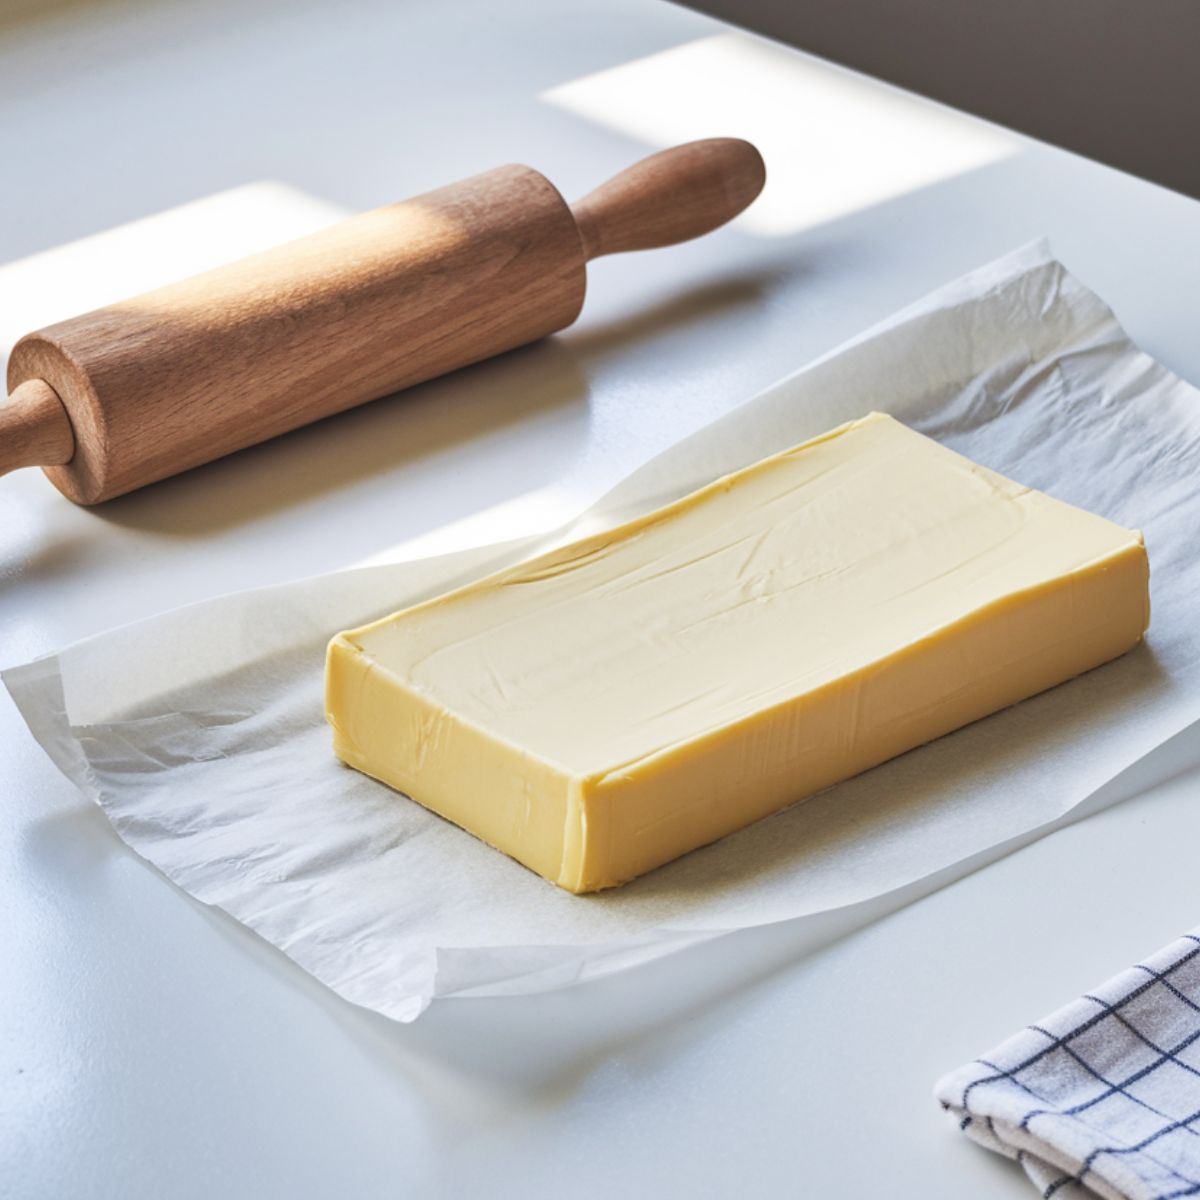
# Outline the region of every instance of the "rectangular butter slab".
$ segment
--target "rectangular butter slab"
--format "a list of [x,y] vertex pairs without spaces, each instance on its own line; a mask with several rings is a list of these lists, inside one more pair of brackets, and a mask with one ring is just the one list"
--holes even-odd
[[571,892],[586,892],[619,884],[854,774],[1116,657],[1140,641],[1148,621],[1148,566],[1141,535],[987,471],[884,415],[874,414],[749,467],[629,524],[553,552],[333,639],[328,651],[326,707],[340,759],[404,792]]

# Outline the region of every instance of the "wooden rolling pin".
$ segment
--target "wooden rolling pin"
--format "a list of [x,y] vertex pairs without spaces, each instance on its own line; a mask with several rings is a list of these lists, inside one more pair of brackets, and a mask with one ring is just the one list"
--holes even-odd
[[583,306],[587,261],[606,254],[664,246],[706,234],[742,211],[760,193],[766,173],[756,148],[738,139],[709,139],[663,151],[631,167],[570,207],[547,178],[527,166],[509,165],[349,220],[310,236],[27,335],[13,349],[8,368],[9,399],[0,404],[0,472],[38,464],[64,494],[83,505],[103,501],[324,417],[551,334],[573,323]]

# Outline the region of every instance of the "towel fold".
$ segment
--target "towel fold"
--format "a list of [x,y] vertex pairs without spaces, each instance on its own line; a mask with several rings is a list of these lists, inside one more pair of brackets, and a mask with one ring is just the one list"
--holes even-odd
[[1199,931],[1185,936],[939,1081],[934,1094],[962,1130],[981,1145],[1019,1161],[1044,1198],[1098,1196],[1111,1200],[1163,1200],[1200,1195],[1200,938]]

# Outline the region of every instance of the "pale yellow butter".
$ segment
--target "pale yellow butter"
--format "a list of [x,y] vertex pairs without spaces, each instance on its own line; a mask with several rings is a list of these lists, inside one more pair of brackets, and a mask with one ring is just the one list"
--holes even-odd
[[347,763],[401,790],[566,889],[581,893],[619,884],[860,771],[1099,665],[1135,646],[1148,624],[1148,566],[1141,535],[995,475],[885,416],[874,414],[738,472],[645,517],[334,638],[328,653],[326,705],[337,754]]

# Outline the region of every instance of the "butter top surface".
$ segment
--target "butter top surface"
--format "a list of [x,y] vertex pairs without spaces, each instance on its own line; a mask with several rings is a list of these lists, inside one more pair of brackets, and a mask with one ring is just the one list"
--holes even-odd
[[742,470],[649,515],[342,635],[380,668],[457,716],[574,774],[589,776],[610,772],[832,682],[1005,598],[1142,544],[1140,534],[1005,479],[881,414],[873,414]]

